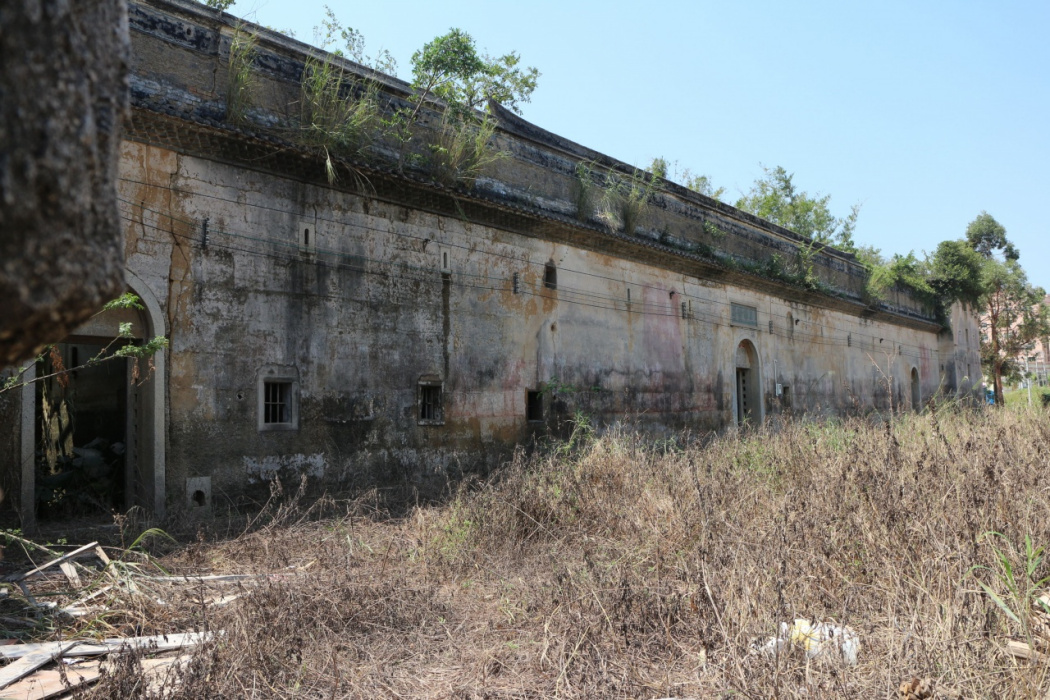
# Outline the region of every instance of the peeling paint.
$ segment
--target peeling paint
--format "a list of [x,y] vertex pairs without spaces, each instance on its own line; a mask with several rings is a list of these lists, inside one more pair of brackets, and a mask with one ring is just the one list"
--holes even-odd
[[243,459],[249,484],[258,484],[268,482],[277,478],[296,481],[303,476],[319,480],[323,478],[326,466],[325,453],[316,453],[311,455],[300,454],[286,455],[274,455],[257,458],[245,456]]

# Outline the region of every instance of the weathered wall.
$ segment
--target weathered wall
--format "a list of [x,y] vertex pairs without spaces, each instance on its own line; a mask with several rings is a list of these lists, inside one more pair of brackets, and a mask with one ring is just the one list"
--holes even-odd
[[[913,366],[920,372],[923,398],[935,394],[941,381],[938,333],[874,321],[614,256],[407,208],[368,197],[129,142],[123,148],[121,188],[130,266],[165,301],[170,324],[170,447],[167,471],[169,494],[181,494],[185,478],[210,474],[217,489],[235,494],[271,475],[305,473],[333,485],[441,483],[451,471],[488,466],[538,428],[525,420],[526,391],[548,387],[547,416],[564,418],[580,407],[602,424],[626,419],[654,430],[714,429],[733,423],[734,358],[738,344],[748,338],[758,353],[765,413],[781,411],[775,384],[789,385],[793,410],[827,412],[888,404],[884,374],[894,377],[895,404],[909,406],[908,377]],[[259,373],[272,366],[297,376],[300,395],[299,430],[261,433],[257,425]],[[423,376],[444,382],[444,425],[420,425],[416,387]],[[730,324],[731,302],[758,308],[755,328]],[[547,263],[557,267],[557,290],[543,287]],[[313,230],[310,246],[299,244],[303,224]],[[445,252],[450,272],[441,272]]]
[[[721,429],[736,422],[738,348],[749,343],[753,418],[770,418],[782,412],[831,413],[907,407],[955,387],[960,367],[977,356],[934,322],[930,311],[903,292],[878,308],[862,303],[863,271],[849,255],[828,249],[815,258],[816,271],[831,293],[796,287],[775,276],[753,274],[775,254],[789,264],[797,252],[798,236],[667,182],[642,225],[632,232],[576,217],[571,198],[576,164],[586,159],[608,177],[629,172],[627,166],[502,113],[497,140],[510,155],[471,188],[452,190],[428,181],[425,172],[398,173],[380,159],[354,164],[358,175],[328,185],[319,155],[264,130],[297,95],[304,46],[261,29],[259,101],[248,130],[222,123],[231,24],[229,18],[182,1],[131,4],[133,118],[120,156],[119,195],[128,271],[151,300],[150,325],[171,339],[156,378],[165,390],[153,394],[160,415],[155,476],[164,480],[169,506],[186,502],[189,479],[234,498],[262,489],[275,475],[294,482],[300,474],[331,488],[392,485],[433,491],[467,470],[486,470],[532,435],[559,430],[579,410],[602,426],[626,421],[652,431]],[[291,382],[294,426],[263,425],[265,379]],[[443,391],[443,420],[421,420],[421,384],[438,383]],[[526,420],[527,393],[541,390],[545,422]],[[733,304],[756,309],[754,324],[732,319]],[[976,328],[964,310],[954,310],[955,329]],[[404,88],[400,81],[381,77],[393,101]],[[556,269],[556,288],[546,285],[547,265]]]

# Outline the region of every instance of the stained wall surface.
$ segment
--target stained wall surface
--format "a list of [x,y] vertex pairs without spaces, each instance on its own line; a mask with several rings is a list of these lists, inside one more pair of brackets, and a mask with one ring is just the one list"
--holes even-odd
[[[813,248],[796,234],[664,180],[657,184],[648,211],[634,228],[578,205],[579,166],[592,169],[597,189],[636,175],[628,165],[556,136],[494,106],[497,147],[507,155],[473,182],[441,183],[424,168],[393,168],[388,146],[378,142],[365,159],[339,164],[339,180],[326,180],[323,154],[286,138],[290,107],[297,98],[307,46],[184,0],[146,0],[130,3],[133,113],[119,157],[119,196],[129,278],[150,297],[150,325],[171,341],[158,364],[150,445],[143,445],[151,492],[173,508],[219,492],[234,500],[264,493],[275,476],[294,485],[302,475],[326,489],[392,485],[434,493],[467,471],[486,471],[533,438],[565,431],[578,411],[600,428],[623,423],[657,433],[732,429],[746,408],[752,425],[792,414],[834,414],[915,408],[932,398],[970,390],[979,362],[973,311],[953,306],[948,331],[930,307],[901,288],[876,301],[865,296],[865,270],[848,252]],[[257,33],[256,99],[244,123],[230,124],[225,104],[231,39],[238,30]],[[0,468],[14,486],[27,448],[5,432],[0,441],[13,449]],[[288,424],[267,423],[267,384],[280,384]],[[409,87],[392,77],[372,76],[394,109]],[[9,401],[0,408],[17,425],[18,406]],[[362,68],[331,56],[348,73]],[[802,286],[793,275],[804,269],[811,281]]]
[[[924,399],[944,391],[940,335],[830,310],[629,260],[409,208],[128,141],[122,153],[121,181],[129,264],[165,303],[170,330],[168,491],[188,477],[211,475],[215,487],[233,494],[276,475],[292,478],[302,474],[337,485],[441,480],[461,469],[489,467],[532,434],[551,427],[526,420],[527,391],[541,391],[548,422],[564,420],[580,409],[601,425],[625,421],[656,431],[718,429],[735,423],[737,347],[746,340],[755,348],[762,414],[767,418],[784,411],[836,413],[859,407],[910,406],[910,371],[917,370]],[[298,396],[298,430],[259,431],[260,376],[269,370],[294,379]],[[441,382],[444,421],[438,425],[420,421],[419,382]],[[754,323],[733,321],[732,304],[754,308]],[[556,289],[544,284],[549,266],[556,270]]]

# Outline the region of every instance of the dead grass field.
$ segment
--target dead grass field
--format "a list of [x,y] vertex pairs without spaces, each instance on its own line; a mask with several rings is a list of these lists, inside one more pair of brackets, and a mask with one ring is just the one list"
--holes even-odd
[[[144,688],[133,660],[106,676],[82,697],[541,698],[895,697],[902,680],[932,679],[941,697],[1043,698],[1050,687],[1049,663],[1016,659],[1003,652],[1005,643],[1034,630],[1023,540],[1050,543],[1050,416],[1043,410],[944,410],[876,425],[860,420],[788,423],[777,432],[657,441],[626,433],[595,436],[583,425],[570,441],[515,460],[489,481],[466,483],[445,502],[393,519],[374,507],[374,494],[349,502],[325,499],[308,507],[289,494],[277,497],[241,535],[222,539],[208,533],[163,555],[159,562],[173,573],[281,573],[239,590],[241,597],[222,607],[205,604],[206,590],[161,605],[142,595],[140,604],[73,625],[99,634],[223,630],[222,638],[198,648],[179,679],[161,690]],[[811,660],[797,653],[771,658],[749,652],[752,639],[774,635],[779,622],[799,617],[839,621],[859,632],[862,646],[857,667]],[[1050,574],[1050,566],[1031,555],[1033,581]],[[996,546],[1014,568],[1016,591],[1012,592]],[[1017,617],[1014,621],[977,583],[988,585]]]

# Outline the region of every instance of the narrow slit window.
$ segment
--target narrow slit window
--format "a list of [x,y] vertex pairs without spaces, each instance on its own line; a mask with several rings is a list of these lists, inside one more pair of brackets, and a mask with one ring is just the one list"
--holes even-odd
[[526,392],[526,417],[528,422],[543,422],[543,408],[542,393],[539,391],[533,391],[531,390]]
[[557,269],[552,262],[545,265],[544,274],[544,286],[546,289],[557,290]]
[[304,253],[311,253],[315,250],[316,244],[316,231],[312,222],[300,222],[298,229],[298,239],[300,250]]

